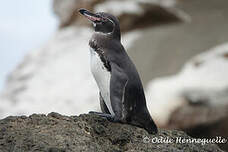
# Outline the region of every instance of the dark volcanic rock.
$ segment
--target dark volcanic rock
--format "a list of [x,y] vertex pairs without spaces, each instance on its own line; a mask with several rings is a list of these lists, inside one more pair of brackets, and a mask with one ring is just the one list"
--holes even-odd
[[[177,128],[183,130],[188,134],[193,137],[198,138],[214,138],[219,136],[224,138],[228,138],[228,106],[226,105],[214,107],[212,107],[204,105],[193,105],[189,104],[187,105],[179,108],[172,113],[169,123],[166,128],[172,129]],[[228,145],[227,143],[225,144],[219,144],[220,148],[227,151],[228,149]]]
[[128,125],[125,124],[113,123],[108,122],[107,120],[97,116],[84,114],[79,116],[63,116],[57,113],[51,113],[47,115],[42,115],[34,114],[28,117],[24,116],[16,117],[10,116],[0,121],[0,151],[3,152],[14,151],[27,152],[38,151],[53,152],[88,151],[135,151],[173,151],[178,152],[182,151],[207,152],[207,151],[220,152],[219,148],[215,145],[211,145],[207,144],[203,146],[200,144],[182,144],[173,142],[168,144],[163,143],[161,144],[154,144],[147,141],[153,138],[164,138],[175,139],[178,137],[191,138],[181,131],[159,130],[158,135],[150,135],[143,129]]

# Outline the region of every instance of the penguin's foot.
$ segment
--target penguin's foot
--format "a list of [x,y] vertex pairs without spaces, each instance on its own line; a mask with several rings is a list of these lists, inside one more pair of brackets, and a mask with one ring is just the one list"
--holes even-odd
[[100,116],[107,119],[109,121],[114,122],[114,116],[112,116],[112,115],[100,112],[90,111],[89,114],[92,114]]
[[104,114],[102,112],[90,111],[89,110],[89,114]]

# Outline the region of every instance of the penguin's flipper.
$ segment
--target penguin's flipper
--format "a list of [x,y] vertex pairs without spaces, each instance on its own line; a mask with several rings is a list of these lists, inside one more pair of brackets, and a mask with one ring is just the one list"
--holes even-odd
[[101,94],[101,92],[99,92],[100,105],[101,109],[102,112],[107,114],[111,114],[108,109],[103,98]]
[[117,64],[113,63],[111,63],[111,72],[110,89],[110,96],[111,104],[114,114],[115,112],[114,120],[115,122],[119,122],[124,121],[125,118],[123,118],[123,105],[125,92],[125,88],[127,84],[128,80],[128,77],[124,72]]

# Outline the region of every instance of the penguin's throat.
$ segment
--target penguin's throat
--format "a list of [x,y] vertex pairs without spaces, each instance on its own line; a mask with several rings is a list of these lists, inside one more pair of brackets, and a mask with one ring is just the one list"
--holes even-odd
[[91,39],[89,42],[89,46],[94,50],[98,50],[99,48],[96,41],[94,40],[96,39]]
[[89,45],[91,49],[91,51],[93,51],[99,55],[100,59],[102,62],[104,66],[107,70],[107,71],[111,71],[111,68],[110,63],[107,58],[105,54],[105,53],[104,49],[100,48],[97,44],[95,40],[90,40],[89,43]]

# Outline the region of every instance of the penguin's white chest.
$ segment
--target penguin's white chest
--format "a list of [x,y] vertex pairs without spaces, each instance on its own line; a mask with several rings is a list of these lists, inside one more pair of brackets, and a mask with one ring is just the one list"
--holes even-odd
[[114,113],[112,109],[110,97],[110,85],[111,73],[108,71],[107,70],[104,65],[100,58],[99,54],[92,48],[90,48],[91,60],[91,71],[95,79],[100,91],[103,98],[107,107],[108,108],[110,113],[114,116]]

